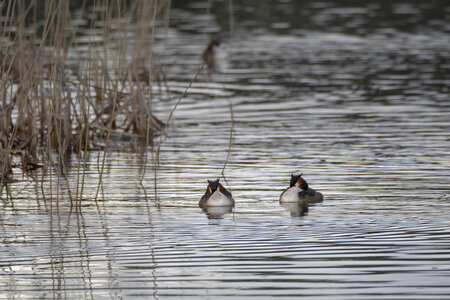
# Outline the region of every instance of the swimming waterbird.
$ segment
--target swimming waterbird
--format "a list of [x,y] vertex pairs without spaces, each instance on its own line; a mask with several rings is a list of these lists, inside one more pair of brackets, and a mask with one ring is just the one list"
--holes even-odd
[[202,197],[199,202],[199,207],[203,208],[208,207],[230,206],[234,206],[235,202],[230,192],[224,188],[222,184],[219,182],[220,178],[215,180],[208,180],[208,185],[205,193]]
[[308,203],[314,203],[323,201],[323,197],[322,193],[318,192],[313,189],[309,187],[308,183],[302,177],[303,174],[295,173],[291,175],[290,187],[285,190],[281,195],[279,201],[283,203],[288,202],[304,201]]
[[204,51],[202,55],[202,59],[208,69],[208,72],[223,73],[226,68],[226,53],[224,49],[220,47],[220,41],[216,40],[212,40]]

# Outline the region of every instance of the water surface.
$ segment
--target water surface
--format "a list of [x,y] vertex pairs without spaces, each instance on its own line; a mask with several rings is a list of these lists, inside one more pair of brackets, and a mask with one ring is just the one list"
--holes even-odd
[[[133,140],[115,143],[109,152],[98,200],[94,202],[99,176],[98,153],[92,153],[88,164],[81,213],[71,209],[65,182],[50,168],[36,172],[37,181],[26,178],[11,186],[9,198],[3,196],[0,214],[0,298],[162,298],[220,299],[233,297],[243,299],[287,298],[384,299],[448,299],[450,268],[450,213],[449,192],[450,140],[449,67],[450,39],[448,18],[441,12],[450,10],[449,5],[437,0],[428,4],[371,2],[350,7],[328,2],[294,4],[287,1],[265,1],[258,7],[254,2],[236,3],[235,28],[228,73],[209,76],[203,72],[175,113],[162,147],[156,191],[150,149],[147,160]],[[164,119],[199,67],[201,53],[210,37],[220,35],[228,46],[226,1],[213,1],[213,15],[206,16],[204,3],[177,4],[173,11],[167,46],[157,43],[156,50],[163,63],[169,93],[162,92],[154,108],[156,115]],[[233,104],[234,127],[232,153],[222,181],[233,193],[237,206],[230,212],[203,212],[197,204],[206,187],[206,179],[219,177],[227,153],[230,127],[229,101]],[[278,196],[289,183],[290,173],[300,169],[311,186],[324,194],[325,202],[310,206],[306,214],[298,207],[281,207]],[[77,184],[76,161],[74,156],[69,181],[72,187]],[[278,12],[272,20],[265,15],[273,9]],[[302,12],[306,19],[297,18],[291,12]],[[143,188],[139,183],[146,163]]]

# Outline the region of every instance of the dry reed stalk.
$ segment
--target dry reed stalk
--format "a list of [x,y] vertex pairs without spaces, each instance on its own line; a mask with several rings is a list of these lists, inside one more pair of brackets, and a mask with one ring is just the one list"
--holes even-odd
[[160,148],[162,143],[162,139],[165,134],[167,127],[170,122],[174,112],[185,96],[192,85],[196,80],[198,76],[203,69],[204,65],[204,63],[202,63],[193,78],[189,83],[185,90],[184,91],[180,96],[178,100],[174,106],[171,110],[163,128],[161,132],[160,138],[157,147],[155,158],[155,167],[159,167],[159,158]]
[[[108,130],[106,134],[105,145],[104,149],[103,156],[99,178],[97,189],[94,200],[97,204],[98,195],[101,187],[102,187],[102,183],[103,175],[105,164],[108,146],[109,144],[109,139],[112,127],[114,120],[113,116],[114,116],[117,103],[118,95],[117,90],[114,96],[112,107],[111,118],[109,119]],[[106,17],[106,24],[110,24],[111,20],[111,16],[109,13]],[[119,20],[120,18],[120,6],[119,2],[116,2],[119,14]],[[107,57],[107,47],[104,47],[104,57]],[[121,66],[121,61],[119,61],[119,70]],[[111,26],[106,26],[109,27]]]
[[231,152],[233,135],[234,124],[233,109],[232,101],[230,100],[229,99],[230,115],[230,120],[231,124],[230,128],[229,139],[228,149],[226,158],[221,172],[222,176],[224,176],[224,172],[226,167],[228,163]]
[[[155,27],[156,20],[157,4],[157,0],[155,0],[154,3],[152,21],[153,27],[152,25],[151,40],[150,46],[153,47],[155,31],[156,25]],[[148,90],[149,92],[149,111],[147,115],[148,116],[151,116],[153,111],[152,99],[151,78],[151,72],[149,72],[148,84],[149,88]],[[150,130],[150,126],[151,118],[147,117],[147,120],[145,136],[145,149],[148,149],[149,143],[149,139],[153,140],[153,134],[149,138]],[[140,181],[141,186],[146,172],[148,155],[148,151],[145,151],[144,158],[144,167]],[[149,70],[151,70],[153,62],[153,53],[154,52],[150,51]]]
[[[104,27],[104,38],[100,46],[93,41],[88,43],[88,55],[85,69],[77,68],[72,77],[77,77],[76,83],[69,79],[68,74],[72,69],[68,68],[69,55],[72,49],[74,32],[69,36],[66,31],[72,18],[69,8],[69,0],[53,0],[39,1],[14,0],[8,1],[3,9],[2,29],[0,43],[0,69],[1,73],[0,88],[1,101],[0,118],[1,150],[6,154],[0,165],[2,172],[1,181],[8,173],[11,154],[20,153],[23,162],[22,167],[25,172],[38,154],[44,151],[48,156],[44,159],[46,167],[53,166],[52,153],[58,157],[58,174],[63,175],[70,199],[72,194],[66,160],[72,152],[77,153],[78,165],[75,198],[82,198],[85,181],[85,172],[91,140],[100,138],[105,140],[103,163],[98,173],[103,173],[105,159],[108,149],[109,138],[112,133],[126,133],[131,126],[135,135],[145,137],[147,148],[151,141],[154,131],[163,126],[162,122],[152,116],[152,103],[151,78],[153,65],[152,48],[157,16],[166,7],[165,13],[167,18],[167,1],[135,1],[137,6],[128,13],[126,1],[117,0],[114,7],[108,6],[106,1],[95,1],[91,9],[99,15]],[[130,61],[137,79],[143,71],[137,68],[149,60],[147,82],[149,88],[147,97],[138,80],[120,80],[126,61]],[[131,22],[136,22],[138,29],[131,58],[127,53],[128,45],[126,33]],[[99,87],[97,103],[91,99],[93,86]],[[122,12],[127,13],[125,27],[122,27]],[[118,62],[111,67],[109,62],[114,55]],[[50,171],[50,196],[53,190],[52,173]],[[114,28],[118,28],[119,37],[113,39]],[[38,25],[38,14],[43,15],[42,25]],[[136,90],[133,94],[124,93],[125,89]],[[21,139],[20,150],[14,143]],[[91,20],[91,31],[94,27],[94,16]],[[82,12],[87,6],[85,0],[82,5]],[[31,27],[35,29],[31,34],[26,30]],[[92,119],[91,112],[95,112],[96,118]],[[115,125],[121,117],[121,124]],[[15,27],[16,31],[6,30]],[[31,18],[33,24],[27,24]],[[119,45],[115,50],[115,41]],[[59,196],[59,184],[56,190]],[[82,64],[78,59],[78,66]]]
[[[231,152],[232,144],[233,132],[234,126],[233,107],[231,99],[228,99],[230,108],[230,120],[231,122],[229,138],[229,142],[227,155],[221,172],[222,176],[224,176],[224,172],[226,167],[228,163]],[[234,33],[234,15],[233,0],[229,0],[229,17],[230,35],[229,42],[228,55],[228,59],[232,58],[231,57],[232,42]],[[225,90],[225,85],[224,88]]]
[[185,96],[192,85],[196,80],[201,71],[203,70],[204,66],[204,62],[202,62],[195,75],[188,85],[184,91],[180,96],[178,100],[174,106],[171,110],[163,128],[162,128],[159,141],[157,146],[155,155],[154,160],[154,184],[155,198],[157,198],[157,170],[159,167],[159,158],[160,150],[162,142],[162,139],[165,134],[167,127],[170,122],[174,112]]

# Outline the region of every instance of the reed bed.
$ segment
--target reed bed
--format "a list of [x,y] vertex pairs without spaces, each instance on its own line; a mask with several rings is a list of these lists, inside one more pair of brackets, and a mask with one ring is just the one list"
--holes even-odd
[[163,77],[152,50],[157,26],[167,26],[170,0],[128,1],[84,1],[81,9],[73,10],[69,0],[49,1],[12,0],[0,2],[2,17],[0,21],[1,38],[0,43],[0,161],[0,189],[16,181],[13,175],[14,167],[20,167],[24,174],[43,166],[55,167],[59,174],[67,178],[66,160],[77,153],[77,185],[71,188],[66,180],[70,198],[81,199],[84,185],[84,170],[89,150],[103,150],[99,166],[100,177],[98,191],[101,185],[101,178],[111,136],[118,138],[135,139],[147,146],[151,145],[155,135],[161,132],[165,124],[152,114],[152,102],[157,95],[152,87],[164,84]]

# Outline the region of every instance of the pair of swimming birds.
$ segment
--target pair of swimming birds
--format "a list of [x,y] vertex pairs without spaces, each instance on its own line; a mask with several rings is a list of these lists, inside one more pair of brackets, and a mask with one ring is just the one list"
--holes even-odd
[[[294,173],[291,177],[290,187],[283,191],[279,199],[280,203],[290,203],[295,202],[314,203],[323,201],[323,195],[308,186],[307,182],[302,178],[302,174]],[[213,181],[209,180],[206,192],[200,200],[199,205],[201,208],[212,207],[234,206],[235,202],[231,194],[217,179]],[[202,54],[203,63],[207,66],[209,72],[223,73],[226,67],[226,53],[220,46],[220,41],[216,40],[212,40]]]
[[[322,193],[318,192],[311,188],[309,186],[305,179],[301,178],[303,174],[291,174],[290,187],[283,191],[279,199],[280,203],[298,202],[311,203],[323,202],[323,197]],[[198,203],[201,208],[211,207],[230,206],[234,206],[235,202],[230,192],[217,180],[208,180],[208,185],[205,193]]]

